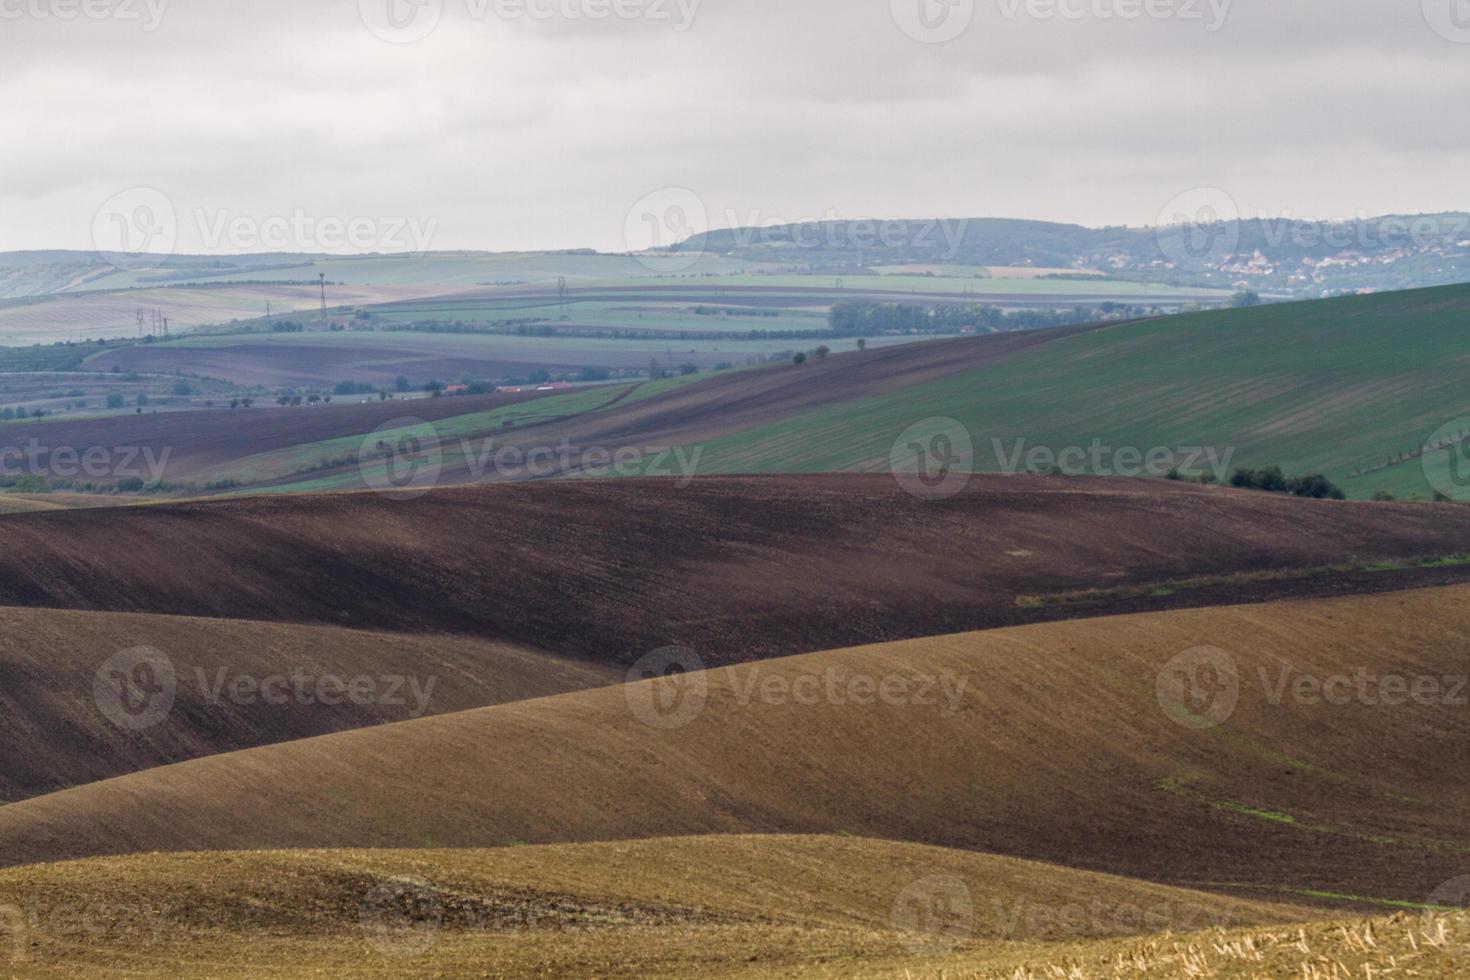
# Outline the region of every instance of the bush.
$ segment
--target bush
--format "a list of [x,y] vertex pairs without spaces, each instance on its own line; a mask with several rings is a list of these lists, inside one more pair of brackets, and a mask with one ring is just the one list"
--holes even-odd
[[1394,494],[1383,490],[1378,490],[1373,493],[1372,500],[1378,502],[1392,502],[1397,499]]
[[807,359],[806,354],[799,352],[793,356],[793,363],[797,365],[801,365],[805,363]]
[[1314,474],[1288,479],[1280,467],[1272,465],[1259,470],[1245,469],[1236,470],[1231,476],[1230,483],[1232,487],[1279,493],[1289,493],[1299,497],[1319,499],[1346,499],[1344,493],[1322,474]]
[[110,409],[119,409],[124,407],[125,403],[125,399],[123,395],[119,393],[112,393],[106,396],[106,406]]
[[1288,491],[1299,497],[1318,499],[1330,499],[1341,500],[1345,499],[1345,494],[1322,474],[1313,474],[1295,478],[1288,483]]

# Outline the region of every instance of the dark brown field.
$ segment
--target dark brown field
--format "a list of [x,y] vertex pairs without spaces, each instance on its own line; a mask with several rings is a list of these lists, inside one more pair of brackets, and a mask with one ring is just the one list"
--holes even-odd
[[283,408],[277,406],[116,416],[0,427],[0,453],[12,453],[3,459],[5,469],[29,471],[29,459],[14,453],[28,453],[32,443],[38,448],[39,476],[49,472],[52,452],[84,453],[93,448],[107,449],[114,464],[142,470],[150,459],[164,464],[163,476],[173,480],[184,479],[204,469],[257,454],[324,440],[365,435],[384,423],[406,417],[432,422],[546,397],[545,393],[532,392],[403,401],[381,401],[365,394],[329,404]]
[[[0,804],[132,772],[217,753],[593,687],[622,680],[621,673],[582,662],[478,640],[241,621],[131,614],[0,609]],[[100,712],[93,684],[111,657],[144,646],[166,658],[175,676],[175,696],[166,714],[137,728],[121,727]],[[349,680],[363,683],[359,697],[344,694]],[[245,688],[234,688],[241,678],[253,679]]]
[[[221,617],[419,632],[453,632],[624,666],[669,643],[689,646],[713,664],[1111,611],[1260,599],[1263,583],[1251,577],[1158,595],[1111,592],[1084,606],[1035,604],[1025,598],[1099,587],[1156,586],[1184,577],[1246,575],[1470,551],[1470,509],[1450,505],[1341,503],[1155,481],[983,476],[952,500],[926,503],[907,494],[890,476],[702,478],[686,486],[663,480],[573,481],[449,488],[413,500],[371,493],[225,499],[128,508],[18,514],[0,518],[0,605]],[[1271,595],[1367,592],[1464,578],[1464,567],[1401,574],[1380,571],[1265,583]]]

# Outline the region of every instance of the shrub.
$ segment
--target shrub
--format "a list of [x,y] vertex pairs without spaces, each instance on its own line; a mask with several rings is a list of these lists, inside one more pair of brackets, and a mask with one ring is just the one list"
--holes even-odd
[[1297,477],[1288,482],[1288,491],[1297,496],[1316,499],[1329,499],[1342,500],[1346,498],[1344,492],[1333,484],[1324,476],[1320,474],[1312,474],[1307,476]]
[[1397,499],[1394,494],[1384,490],[1378,490],[1373,493],[1372,500],[1379,502],[1392,502]]
[[807,359],[806,353],[799,352],[793,356],[792,360],[794,364],[801,365],[805,363]]

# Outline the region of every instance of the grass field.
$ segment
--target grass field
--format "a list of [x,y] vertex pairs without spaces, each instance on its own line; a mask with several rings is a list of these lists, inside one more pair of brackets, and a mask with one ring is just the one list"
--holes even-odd
[[925,419],[950,418],[964,424],[974,443],[976,469],[998,471],[1017,449],[1087,447],[1095,440],[1115,449],[1211,447],[1238,466],[1282,465],[1291,473],[1323,471],[1355,498],[1381,491],[1428,496],[1431,492],[1418,456],[1360,476],[1354,474],[1420,448],[1440,426],[1470,414],[1470,398],[1462,384],[1470,357],[1470,287],[1446,288],[1218,312],[1117,325],[1018,354],[1004,363],[875,397],[854,400],[703,443],[709,472],[801,472],[886,468],[894,441],[906,428]]
[[[121,973],[147,977],[174,969],[203,974],[244,959],[275,976],[325,970],[335,976],[437,975],[762,976],[883,974],[896,968],[1035,955],[1066,943],[1140,941],[1151,925],[1168,925],[1178,930],[1283,928],[1321,914],[1296,905],[1247,901],[987,855],[874,840],[812,836],[718,836],[609,844],[453,851],[309,851],[170,855],[96,860],[0,872],[0,907],[11,913],[0,925],[0,960],[30,975]],[[936,923],[922,906],[931,889],[950,888],[964,902]],[[98,927],[90,934],[74,927],[83,920]]]

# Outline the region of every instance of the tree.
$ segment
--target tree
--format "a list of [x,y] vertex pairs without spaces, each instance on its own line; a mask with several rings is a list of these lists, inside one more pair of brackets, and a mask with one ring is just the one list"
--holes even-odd
[[866,339],[859,338],[856,343],[857,349],[860,351],[864,351],[867,347],[867,343]]
[[805,353],[799,352],[793,356],[793,363],[797,365],[802,365],[806,363],[807,357]]
[[1242,290],[1235,293],[1232,297],[1231,304],[1233,307],[1242,308],[1260,306],[1262,301],[1260,296],[1257,292],[1250,290]]
[[817,359],[821,360],[826,358],[830,355],[831,351],[829,347],[825,345],[821,345],[816,348],[814,352]]
[[123,408],[125,404],[125,397],[120,393],[110,393],[106,398],[106,406],[110,409],[116,409]]
[[410,391],[412,387],[409,379],[405,376],[400,375],[395,380],[395,387],[398,392],[402,393]]

